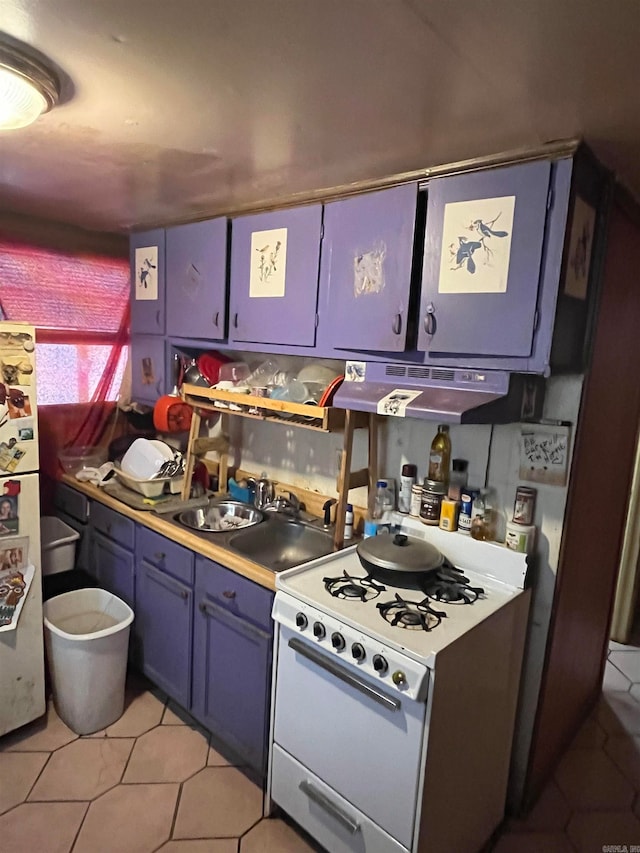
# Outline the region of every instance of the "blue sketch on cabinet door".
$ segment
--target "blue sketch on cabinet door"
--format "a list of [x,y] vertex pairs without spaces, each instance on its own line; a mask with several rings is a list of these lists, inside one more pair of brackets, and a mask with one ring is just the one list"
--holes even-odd
[[458,236],[458,247],[454,243],[450,244],[450,254],[455,265],[450,268],[455,270],[465,268],[471,274],[476,273],[476,263],[473,258],[474,252],[481,248],[483,252],[485,265],[490,265],[493,258],[494,252],[490,245],[492,238],[504,238],[510,235],[508,231],[495,229],[494,225],[501,216],[501,211],[491,220],[475,219],[466,227],[468,231],[476,232],[477,240],[470,240],[464,235]]
[[473,253],[482,246],[482,242],[470,241],[464,236],[458,236],[459,245],[456,247],[453,242],[450,246],[450,253],[455,259],[455,266],[450,268],[456,270],[465,267],[469,273],[473,274],[476,270],[476,265],[473,259]]
[[152,263],[150,259],[145,258],[142,266],[139,273],[139,282],[142,287],[147,288],[148,284],[147,280],[151,274],[151,270],[154,270],[158,267]]

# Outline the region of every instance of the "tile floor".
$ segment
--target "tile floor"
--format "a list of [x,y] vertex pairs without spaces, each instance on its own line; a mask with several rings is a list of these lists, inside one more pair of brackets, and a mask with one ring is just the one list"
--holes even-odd
[[0,739],[0,851],[8,853],[144,853],[308,853],[319,849],[281,819],[262,819],[263,791],[231,758],[215,748],[207,734],[194,721],[139,676],[132,674],[128,681],[124,716],[106,730],[79,738],[59,719],[51,703],[46,717]]
[[[153,853],[311,853],[320,849],[282,819],[262,819],[262,790],[232,760],[212,745],[209,737],[198,725],[140,677],[133,675],[128,682],[125,715],[105,731],[79,738],[66,727],[50,705],[46,718],[0,739],[0,850],[12,853]],[[493,853],[600,853],[605,845],[640,845],[640,647],[612,644],[600,702],[564,756],[542,796],[526,818],[508,820],[489,850]]]

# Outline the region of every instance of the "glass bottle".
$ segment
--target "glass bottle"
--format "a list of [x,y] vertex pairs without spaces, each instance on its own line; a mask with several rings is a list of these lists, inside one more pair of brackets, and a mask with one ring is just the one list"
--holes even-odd
[[430,451],[428,471],[428,478],[434,480],[448,484],[451,453],[451,442],[449,432],[449,426],[445,424],[438,425],[438,431],[432,442]]
[[473,503],[471,527],[470,533],[472,538],[483,541],[491,541],[495,540],[496,531],[495,528],[495,509],[492,503],[490,490],[486,488],[482,488]]

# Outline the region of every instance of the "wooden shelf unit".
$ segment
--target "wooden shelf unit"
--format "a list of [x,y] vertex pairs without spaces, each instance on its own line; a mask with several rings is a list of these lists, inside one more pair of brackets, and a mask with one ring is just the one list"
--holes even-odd
[[[227,492],[229,418],[238,417],[277,423],[285,427],[295,427],[323,433],[343,433],[343,446],[340,471],[336,483],[337,498],[334,543],[337,548],[343,545],[345,512],[350,489],[367,486],[369,495],[374,491],[377,475],[377,437],[378,415],[335,408],[305,405],[185,384],[181,390],[182,399],[194,409],[187,449],[187,459],[182,496],[185,501],[190,493],[195,462],[207,452],[216,451],[219,456],[219,491]],[[351,469],[354,431],[363,428],[368,429],[368,465],[356,471]],[[221,415],[221,435],[212,438],[200,437],[202,418],[215,411]],[[216,402],[223,403],[224,407],[215,406]]]

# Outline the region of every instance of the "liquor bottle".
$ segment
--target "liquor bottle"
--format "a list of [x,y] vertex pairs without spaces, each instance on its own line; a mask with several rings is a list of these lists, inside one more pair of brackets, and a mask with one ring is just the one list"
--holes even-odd
[[451,442],[449,434],[449,426],[445,424],[438,425],[438,431],[432,442],[430,451],[428,471],[428,479],[434,480],[448,484],[451,453]]

